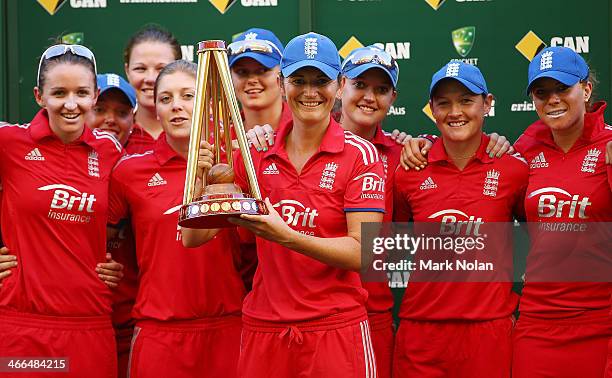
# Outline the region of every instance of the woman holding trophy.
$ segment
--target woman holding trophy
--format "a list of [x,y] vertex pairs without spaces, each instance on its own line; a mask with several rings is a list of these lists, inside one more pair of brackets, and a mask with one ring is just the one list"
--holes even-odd
[[185,61],[175,61],[166,66],[160,73],[156,81],[154,94],[157,112],[163,131],[152,150],[141,154],[128,155],[119,162],[113,172],[111,180],[109,219],[110,224],[118,224],[124,219],[130,219],[136,242],[136,252],[140,274],[140,284],[133,312],[136,322],[131,350],[129,370],[131,377],[235,377],[239,351],[241,322],[240,312],[245,291],[241,278],[234,265],[234,259],[238,249],[231,229],[225,230],[204,246],[195,249],[186,249],[181,242],[181,233],[176,224],[177,215],[182,199],[190,129],[195,95],[196,64]]
[[[330,116],[339,86],[340,60],[336,47],[327,37],[312,32],[295,38],[287,44],[281,63],[281,89],[292,112],[292,120],[280,125],[272,148],[266,152],[251,150],[255,170],[269,215],[244,215],[231,221],[256,233],[259,262],[252,290],[245,300],[243,308],[243,326],[239,372],[240,377],[294,376],[297,371],[318,377],[375,377],[377,369],[372,349],[365,305],[366,295],[357,272],[361,266],[361,222],[381,222],[384,205],[384,170],[375,148],[372,144],[342,129]],[[206,242],[215,232],[183,228],[183,244],[193,247]],[[247,187],[245,167],[239,156],[235,160],[235,182],[243,189]]]

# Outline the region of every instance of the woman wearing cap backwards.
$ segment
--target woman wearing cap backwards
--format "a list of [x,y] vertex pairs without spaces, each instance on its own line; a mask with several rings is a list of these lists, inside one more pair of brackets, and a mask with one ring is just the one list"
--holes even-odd
[[160,72],[155,85],[155,94],[157,113],[164,130],[153,149],[142,154],[127,155],[115,167],[112,173],[109,206],[109,222],[114,225],[125,219],[130,219],[136,242],[136,252],[140,271],[138,293],[133,311],[136,324],[131,348],[129,370],[129,377],[161,377],[184,378],[192,377],[235,378],[238,360],[241,325],[240,313],[245,290],[242,280],[234,265],[234,257],[238,250],[232,229],[227,229],[201,248],[188,250],[181,244],[181,235],[177,229],[177,213],[182,202],[188,148],[195,93],[197,66],[193,63],[180,60],[169,64]]
[[[418,268],[412,272],[399,313],[401,321],[396,338],[393,373],[395,377],[509,377],[512,357],[512,314],[519,298],[512,290],[512,284],[506,268],[512,263],[512,244],[500,224],[512,222],[514,216],[520,217],[529,168],[522,159],[506,154],[496,159],[485,153],[489,139],[482,131],[485,118],[490,109],[493,96],[488,91],[484,78],[477,67],[461,62],[450,62],[433,75],[430,90],[430,106],[441,136],[432,146],[427,169],[418,171],[398,169],[395,173],[394,190],[394,219],[398,221],[414,221],[418,231],[430,236],[443,237],[441,226],[460,229],[462,221],[475,220],[479,225],[462,229],[456,240],[479,237],[488,234],[483,248],[475,255],[474,250],[419,250],[415,256]],[[438,262],[448,259],[453,265],[461,260],[493,262],[493,272],[448,271],[432,272],[421,263]],[[432,236],[424,227],[436,227]]]
[[[340,61],[336,46],[326,37],[313,32],[295,38],[287,44],[281,64],[282,91],[292,112],[292,120],[280,125],[273,148],[266,152],[251,151],[260,187],[270,214],[265,216],[242,216],[236,223],[256,233],[259,262],[252,291],[248,294],[243,307],[243,328],[239,373],[241,377],[376,377],[376,365],[372,350],[365,303],[366,295],[356,271],[360,269],[360,222],[380,222],[384,208],[384,194],[382,185],[365,185],[372,176],[383,178],[383,168],[373,145],[340,127],[330,116],[337,92]],[[183,243],[192,246],[201,244],[213,235],[214,231],[183,229]],[[236,165],[236,183],[246,189],[246,173],[238,155]]]
[[[534,101],[539,120],[528,127],[515,144],[515,148],[530,162],[530,173],[525,206],[528,221],[553,228],[561,223],[566,224],[586,223],[587,234],[543,231],[533,234],[520,306],[520,316],[515,330],[513,372],[514,377],[604,377],[607,348],[612,332],[612,322],[610,318],[611,270],[611,246],[609,237],[597,246],[597,238],[606,228],[605,223],[598,226],[596,222],[610,222],[612,218],[612,193],[608,180],[612,170],[604,164],[605,144],[612,140],[612,128],[605,124],[603,114],[606,104],[601,102],[591,105],[593,85],[589,75],[589,68],[583,58],[568,48],[550,47],[541,51],[530,63],[528,92]],[[543,275],[558,266],[566,267],[557,275]],[[604,276],[595,277],[588,274],[603,269]],[[568,271],[577,273],[568,281],[563,273]],[[587,255],[580,256],[582,246],[588,246]],[[589,261],[596,261],[596,266],[587,266]]]
[[[18,264],[3,282],[0,293],[0,356],[18,359],[60,357],[70,360],[54,363],[51,368],[65,365],[64,377],[116,377],[116,356],[114,336],[110,318],[112,293],[95,272],[96,265],[105,261],[108,184],[111,170],[123,151],[114,137],[100,130],[91,130],[85,126],[86,115],[94,105],[98,96],[94,57],[90,50],[80,45],[54,45],[45,51],[41,58],[34,97],[42,109],[28,125],[0,125],[0,178],[3,185],[2,208],[2,234],[7,247],[16,257]],[[23,376],[18,366],[8,372],[6,359],[1,370],[3,377]]]

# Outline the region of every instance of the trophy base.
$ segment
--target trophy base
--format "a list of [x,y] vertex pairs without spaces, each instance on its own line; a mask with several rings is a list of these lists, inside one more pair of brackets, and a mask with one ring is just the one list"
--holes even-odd
[[204,195],[195,201],[181,207],[179,214],[179,220],[178,224],[182,227],[198,229],[208,229],[233,227],[236,226],[227,220],[233,217],[238,217],[242,214],[259,215],[267,215],[268,211],[264,202],[253,198],[243,193],[232,193],[228,194],[216,194]]

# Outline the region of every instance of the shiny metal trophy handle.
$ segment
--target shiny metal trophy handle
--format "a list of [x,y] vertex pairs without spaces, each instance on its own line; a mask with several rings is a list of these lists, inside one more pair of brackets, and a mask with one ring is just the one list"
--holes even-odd
[[[179,215],[179,226],[191,228],[210,228],[229,227],[234,226],[227,221],[230,217],[236,217],[242,214],[264,215],[268,213],[265,205],[262,200],[244,128],[232,82],[224,41],[201,41],[198,45],[198,68],[196,82],[196,93],[192,121],[183,202]],[[233,177],[233,167],[230,130],[230,124],[234,127],[246,172],[249,186],[249,194],[234,190],[235,185],[229,183],[221,184],[210,184],[207,179],[208,172],[204,172],[202,179],[204,194],[198,198],[194,198],[200,144],[203,128],[206,140],[210,139],[209,121],[213,122],[216,166],[221,161],[222,141],[220,136],[222,123],[225,135],[225,149],[227,165],[221,168],[226,176]]]

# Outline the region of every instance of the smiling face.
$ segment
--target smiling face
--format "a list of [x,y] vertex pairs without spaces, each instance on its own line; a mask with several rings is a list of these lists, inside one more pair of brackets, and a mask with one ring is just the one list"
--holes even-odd
[[582,126],[584,121],[584,115],[586,111],[585,102],[589,101],[592,91],[592,84],[589,82],[579,82],[570,87],[552,78],[540,78],[534,82],[531,88],[531,93],[539,118],[553,130],[559,131],[568,130]]
[[386,73],[379,69],[370,69],[354,79],[343,77],[340,91],[342,102],[342,115],[343,122],[349,122],[357,126],[367,128],[372,127],[382,122],[396,97],[396,93],[393,87],[390,79]]
[[157,114],[164,131],[169,138],[177,140],[189,140],[192,114],[194,103],[196,78],[192,74],[179,71],[162,76],[158,84],[156,102],[156,108]]
[[479,94],[475,94],[457,80],[447,79],[439,82],[434,90],[430,104],[437,126],[441,133],[442,137],[446,140],[454,142],[472,142],[477,139],[480,140],[484,121],[484,116],[490,111],[493,97],[490,93],[484,97]]
[[287,78],[284,78],[282,84],[282,91],[292,112],[294,121],[300,122],[304,125],[319,125],[324,123],[326,127],[329,120],[339,86],[337,80],[332,80],[317,68],[311,67],[305,67],[298,70]]
[[129,63],[125,63],[125,70],[129,83],[133,86],[136,91],[138,105],[144,107],[151,109],[155,109],[154,92],[154,87],[156,79],[160,71],[169,63],[175,60],[172,47],[166,43],[154,41],[144,41],[133,46],[129,59]]
[[98,128],[114,135],[123,146],[126,143],[132,129],[134,120],[133,113],[133,108],[127,97],[118,89],[109,89],[100,95],[94,107],[88,114],[86,122],[88,127],[94,129]]
[[97,99],[97,91],[95,87],[95,79],[93,71],[80,64],[66,63],[58,63],[51,66],[46,70],[43,88],[35,87],[34,92],[37,103],[48,111],[50,129],[64,142],[70,142],[75,140],[82,134],[85,124],[86,114],[91,110]]
[[231,69],[232,79],[237,97],[243,108],[257,111],[267,109],[274,105],[276,102],[281,101],[281,94],[279,85],[277,80],[280,69],[278,66],[269,69],[254,59],[250,58],[241,58],[235,62]]

